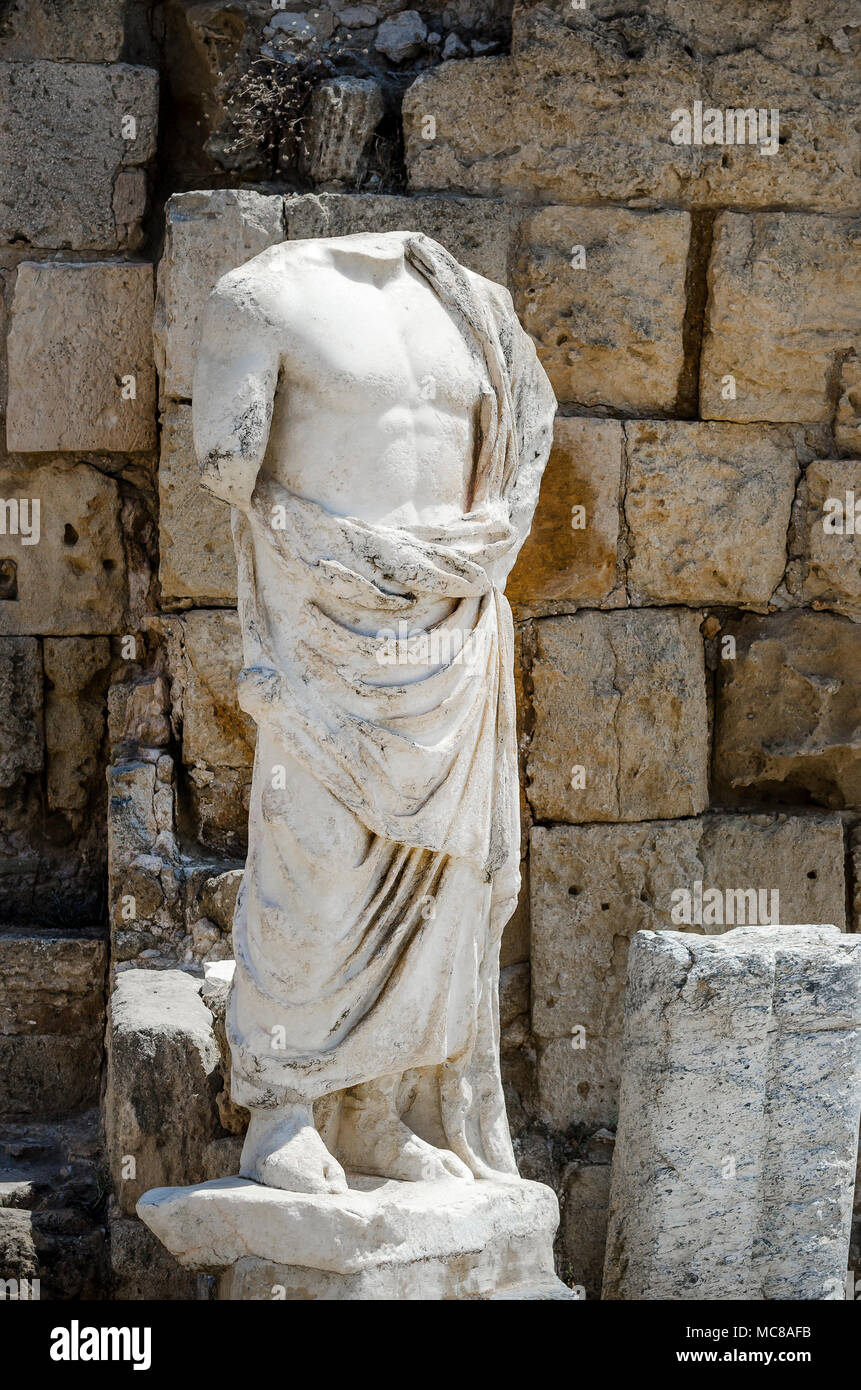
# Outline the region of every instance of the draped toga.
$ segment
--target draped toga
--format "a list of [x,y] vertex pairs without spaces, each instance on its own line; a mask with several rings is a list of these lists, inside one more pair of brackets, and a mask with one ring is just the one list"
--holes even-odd
[[462,268],[441,246],[419,234],[407,236],[403,254],[457,320],[483,367],[470,509],[454,526],[391,526],[333,514],[260,473],[249,507],[232,511],[244,656],[238,701],[259,727],[249,817],[249,853],[234,922],[236,969],[228,1016],[234,1100],[253,1108],[327,1097],[381,1076],[400,1075],[407,1122],[428,1141],[450,1148],[479,1176],[515,1172],[498,1061],[498,944],[519,890],[519,805],[513,676],[513,623],[502,588],[532,519],[551,439],[555,397],[505,290]]

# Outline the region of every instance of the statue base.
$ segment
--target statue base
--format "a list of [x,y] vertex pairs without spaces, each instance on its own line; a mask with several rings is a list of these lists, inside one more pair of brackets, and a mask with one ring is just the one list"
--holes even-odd
[[275,1190],[234,1176],[193,1186],[153,1188],[138,1201],[137,1214],[184,1267],[218,1275],[217,1298],[228,1300],[355,1300],[572,1299],[577,1296],[555,1276],[552,1245],[559,1218],[557,1198],[549,1186],[529,1181],[442,1181],[413,1183],[350,1175],[347,1194],[312,1195]]

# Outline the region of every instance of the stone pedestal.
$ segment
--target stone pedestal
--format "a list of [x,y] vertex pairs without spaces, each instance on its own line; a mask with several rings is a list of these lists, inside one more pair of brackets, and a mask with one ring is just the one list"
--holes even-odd
[[603,1298],[630,1300],[840,1300],[844,1297],[861,1098],[861,937],[842,935],[834,926],[742,927],[715,938],[675,932],[639,932],[633,937],[629,959],[618,1134],[614,1152]]
[[409,1183],[350,1175],[347,1194],[310,1195],[276,1190],[234,1176],[190,1187],[156,1188],[139,1200],[137,1213],[184,1267],[218,1274],[218,1297],[227,1300],[367,1300],[570,1299],[575,1295],[554,1276],[552,1243],[560,1215],[553,1190],[535,1182],[447,1181]]

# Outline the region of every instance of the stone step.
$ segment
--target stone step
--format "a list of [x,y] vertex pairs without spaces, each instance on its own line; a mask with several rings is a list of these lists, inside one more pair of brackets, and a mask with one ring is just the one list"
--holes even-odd
[[94,929],[73,933],[30,925],[0,927],[0,1118],[19,1119],[60,1117],[93,1105],[98,1099],[105,1027],[105,981],[107,966],[107,941]]

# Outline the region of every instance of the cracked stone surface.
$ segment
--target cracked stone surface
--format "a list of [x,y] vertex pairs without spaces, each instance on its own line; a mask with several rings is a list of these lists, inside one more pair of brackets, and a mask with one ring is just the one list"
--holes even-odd
[[629,963],[618,1131],[614,1155],[603,1293],[604,1299],[687,1300],[843,1300],[861,1103],[861,941],[827,926],[744,927],[717,938],[670,932],[641,932],[633,940]]

